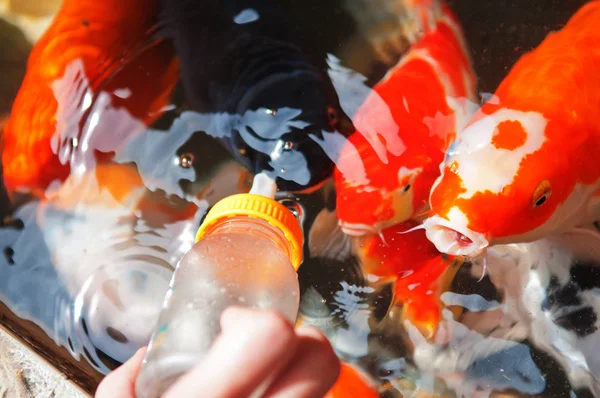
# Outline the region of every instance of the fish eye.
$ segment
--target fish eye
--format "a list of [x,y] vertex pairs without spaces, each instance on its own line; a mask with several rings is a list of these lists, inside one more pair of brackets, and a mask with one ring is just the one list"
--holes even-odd
[[408,184],[403,188],[402,192],[408,192],[410,190],[411,186],[410,182],[409,184]]
[[194,162],[194,155],[191,153],[185,153],[180,156],[179,163],[180,167],[187,169],[192,167]]
[[332,126],[335,126],[339,121],[337,112],[334,108],[330,107],[327,109],[328,117],[329,121]]
[[552,192],[551,186],[548,180],[543,180],[537,187],[534,192],[532,199],[532,207],[535,208],[540,206],[546,203]]

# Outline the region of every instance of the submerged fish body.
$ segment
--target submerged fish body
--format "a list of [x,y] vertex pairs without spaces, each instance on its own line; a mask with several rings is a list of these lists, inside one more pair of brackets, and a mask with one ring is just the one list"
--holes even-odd
[[[550,355],[564,369],[565,377],[575,391],[589,389],[596,397],[600,391],[600,363],[598,353],[600,338],[600,283],[598,277],[600,273],[600,233],[592,227],[581,228],[577,227],[560,234],[528,243],[494,245],[487,252],[487,276],[499,293],[493,298],[484,298],[469,288],[462,292],[449,292],[441,297],[446,306],[460,306],[466,310],[458,320],[471,333],[477,333],[497,340],[527,341],[529,345]],[[536,393],[528,389],[535,387],[539,393],[545,389],[556,396],[561,385],[551,388],[552,381],[545,380],[535,381],[533,377],[515,379],[503,374],[499,381],[514,383],[512,387],[524,393]],[[476,349],[478,339],[470,339],[474,344],[469,348],[462,348],[463,355],[470,357],[482,355]],[[474,280],[478,279],[481,271],[481,259],[473,263],[479,267],[472,269]],[[536,361],[543,370],[555,367],[549,360]],[[515,364],[521,362],[507,353],[499,365],[505,361]],[[467,284],[462,279],[455,287]]]
[[[188,99],[195,111],[216,113],[223,119],[218,132],[206,131],[209,135],[217,136],[233,155],[255,173],[264,172],[276,181],[281,190],[300,191],[318,185],[331,175],[333,162],[317,142],[325,133],[334,133],[342,115],[335,91],[326,73],[325,60],[306,53],[306,32],[299,32],[285,3],[258,0],[248,1],[193,1],[187,0],[179,2],[163,0],[161,20],[164,35],[172,40],[180,58],[182,81]],[[239,119],[249,121],[248,127],[236,128]]]
[[377,398],[380,396],[377,390],[366,376],[362,375],[360,371],[353,366],[342,362],[341,365],[340,374],[336,382],[323,398],[347,398],[351,397],[372,398]]
[[[3,134],[3,155],[4,181],[9,191],[21,190],[41,192],[54,180],[64,180],[69,174],[72,160],[76,152],[91,152],[85,156],[97,156],[89,145],[90,134],[115,136],[115,141],[122,141],[156,119],[167,102],[171,90],[178,78],[177,61],[168,41],[155,39],[153,30],[159,5],[152,0],[114,1],[67,0],[63,4],[50,26],[34,47],[29,58],[25,78],[13,105],[12,112]],[[101,117],[98,113],[110,106],[118,111],[126,112],[130,118],[125,120]],[[138,121],[137,125],[128,119]]]
[[600,125],[598,117],[600,106],[600,76],[597,72],[600,65],[600,33],[597,26],[600,19],[600,1],[595,0],[584,5],[560,31],[549,34],[537,48],[521,57],[497,89],[495,97],[481,108],[451,146],[442,165],[442,175],[436,182],[429,197],[433,215],[424,222],[428,236],[440,251],[452,254],[475,255],[488,246],[498,243],[528,242],[561,232],[569,228],[598,218],[600,167],[597,156],[600,150]]
[[99,371],[106,373],[115,365],[102,359],[108,357],[117,362],[124,362],[148,341],[158,316],[176,263],[192,247],[198,226],[209,207],[224,197],[249,190],[246,184],[247,169],[231,160],[203,179],[204,185],[195,198],[182,198],[161,190],[151,191],[134,164],[103,163],[83,173],[72,173],[58,189],[48,192],[44,198],[33,200],[17,209],[13,217],[23,221],[22,231],[7,227],[0,228],[0,249],[5,255],[0,258],[3,271],[0,283],[0,297],[18,316],[36,322],[57,344],[64,345],[76,359],[82,355]]
[[402,319],[410,322],[421,331],[424,336],[429,337],[433,336],[442,317],[443,304],[440,297],[450,285],[461,263],[458,258],[453,258],[437,251],[435,247],[427,238],[423,230],[419,230],[408,233],[404,233],[418,224],[413,221],[409,221],[383,230],[380,235],[371,235],[360,238],[356,243],[359,248],[355,249],[361,260],[366,273],[380,278],[395,280],[394,289],[394,302],[397,306],[401,306]]
[[464,126],[468,106],[474,97],[474,76],[459,25],[449,9],[445,8],[444,17],[414,45],[397,66],[390,70],[384,79],[376,85],[353,119],[357,130],[343,147],[336,163],[335,177],[337,192],[337,211],[342,229],[348,234],[359,235],[376,232],[386,227],[411,219],[427,209],[427,201],[430,189],[439,174],[439,166],[448,145],[454,138],[456,132]]

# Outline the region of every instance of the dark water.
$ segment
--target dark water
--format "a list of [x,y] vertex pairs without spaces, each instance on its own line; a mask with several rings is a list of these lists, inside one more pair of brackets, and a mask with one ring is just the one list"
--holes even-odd
[[[110,164],[100,164],[83,153],[84,172],[64,182],[41,200],[17,194],[11,204],[5,189],[0,189],[0,214],[5,221],[0,231],[0,298],[18,315],[34,321],[77,358],[83,358],[103,373],[125,360],[147,340],[176,262],[192,245],[195,232],[207,209],[223,196],[249,190],[256,162],[229,150],[243,144],[223,131],[247,129],[259,144],[244,146],[245,151],[271,152],[269,131],[276,136],[281,128],[294,126],[294,107],[282,110],[293,98],[272,94],[269,99],[278,110],[275,119],[253,110],[235,116],[203,98],[213,108],[199,109],[179,85],[173,96],[173,106],[143,132],[119,143],[101,136],[95,144],[115,154]],[[393,312],[396,303],[392,284],[368,276],[359,257],[349,249],[353,240],[322,219],[336,208],[336,192],[330,181],[313,193],[279,193],[277,198],[297,201],[304,210],[305,260],[299,272],[302,295],[301,321],[322,328],[341,358],[360,367],[381,384],[381,396],[407,396],[417,392],[448,396],[487,396],[494,392],[517,396],[593,396],[600,392],[597,312],[600,307],[600,257],[592,249],[600,243],[599,232],[592,228],[554,240],[515,247],[499,247],[489,252],[485,278],[481,262],[465,262],[442,297],[440,330],[434,339],[426,339],[415,325],[400,322]],[[407,50],[389,47],[403,25],[409,26],[410,18],[392,13],[393,1],[287,2],[288,23],[298,32],[316,70],[329,77],[344,114],[361,102],[360,94],[377,83]],[[560,28],[584,1],[456,1],[448,2],[461,21],[476,74],[478,92],[491,93],[520,55],[538,45],[549,31]],[[29,45],[17,29],[5,23],[1,25],[3,75],[0,81],[0,111],[6,114],[22,80]],[[309,157],[315,150],[300,152],[306,159],[293,158],[287,173],[272,171],[284,180],[295,170],[312,173],[320,164]],[[108,107],[93,110],[101,121],[115,118],[117,125],[136,122]],[[127,186],[125,199],[116,200],[109,193],[134,173],[142,184]],[[374,50],[376,40],[383,39],[385,55]],[[230,139],[226,146],[213,137]],[[461,306],[460,316],[449,310]]]

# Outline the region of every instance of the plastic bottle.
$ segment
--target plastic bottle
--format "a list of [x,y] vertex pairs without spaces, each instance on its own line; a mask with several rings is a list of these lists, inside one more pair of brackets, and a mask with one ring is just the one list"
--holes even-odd
[[184,373],[201,361],[220,331],[220,317],[225,308],[234,305],[277,310],[291,322],[295,322],[299,305],[299,286],[296,272],[301,262],[303,237],[299,223],[294,216],[286,207],[274,200],[261,195],[240,194],[225,198],[213,206],[198,231],[195,245],[179,262],[172,278],[155,331],[152,336],[136,385],[136,397],[141,398],[159,397]]

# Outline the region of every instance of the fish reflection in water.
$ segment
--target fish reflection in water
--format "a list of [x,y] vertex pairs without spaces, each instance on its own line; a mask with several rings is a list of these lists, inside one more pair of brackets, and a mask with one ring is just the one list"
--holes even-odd
[[[168,130],[148,129],[125,110],[112,108],[110,101],[102,102],[102,91],[92,108],[89,118],[111,123],[117,126],[132,126],[145,130],[145,134],[122,137],[89,134],[87,142],[89,151],[75,152],[70,160],[74,170],[63,183],[50,185],[41,199],[30,202],[16,210],[12,217],[23,220],[24,230],[0,229],[3,250],[12,255],[4,259],[10,266],[3,268],[2,288],[3,300],[21,317],[34,320],[58,343],[66,347],[77,357],[82,354],[98,369],[105,372],[114,366],[106,357],[122,362],[147,342],[176,262],[192,246],[196,228],[209,205],[230,194],[247,191],[248,173],[240,166],[226,158],[216,159],[197,151],[197,159],[183,168],[176,151],[198,138],[198,133],[188,129],[186,124],[172,124]],[[114,163],[99,162],[92,155],[96,150],[114,150]],[[204,142],[201,147],[210,152],[211,145]]]
[[21,219],[25,225],[22,231],[11,228],[0,229],[0,240],[13,255],[2,259],[3,276],[0,288],[3,298],[18,315],[34,320],[58,343],[67,347],[75,356],[85,353],[89,361],[101,371],[107,371],[110,365],[102,362],[102,354],[120,362],[124,361],[148,340],[174,267],[179,258],[192,246],[197,227],[209,204],[220,197],[246,190],[240,183],[245,170],[231,163],[221,168],[217,177],[231,182],[214,188],[206,186],[204,199],[193,202],[166,197],[164,192],[150,192],[132,166],[119,164],[99,166],[81,175],[73,175],[56,191],[43,200],[33,201],[18,209],[13,217]]

